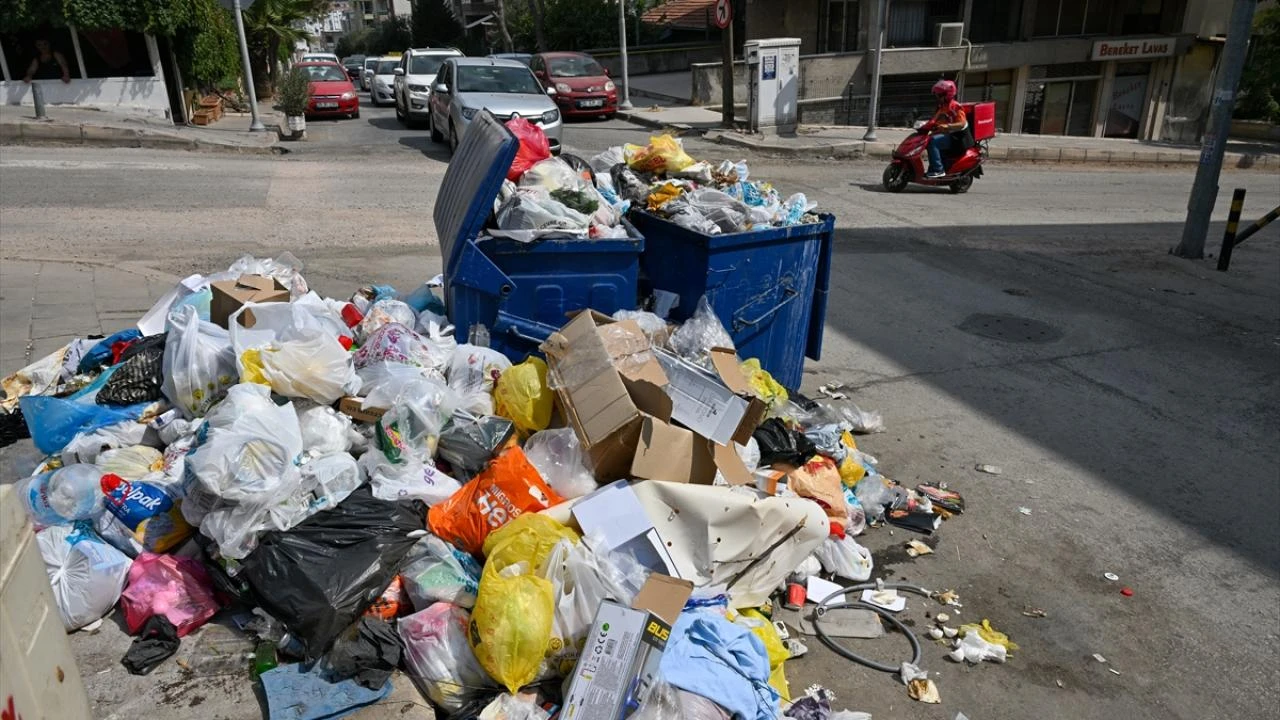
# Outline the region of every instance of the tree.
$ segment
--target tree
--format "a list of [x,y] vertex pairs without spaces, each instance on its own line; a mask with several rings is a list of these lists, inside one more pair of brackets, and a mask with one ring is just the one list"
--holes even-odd
[[192,87],[208,88],[237,82],[241,69],[233,16],[214,0],[193,0],[193,24],[179,28],[174,37],[173,47],[184,83]]
[[527,0],[530,14],[532,16],[535,34],[536,48],[538,52],[544,52],[548,50],[544,28],[544,19],[545,11],[543,5],[542,0]]
[[249,47],[253,69],[255,86],[263,97],[271,97],[278,75],[280,62],[287,59],[299,41],[308,41],[312,37],[302,26],[308,20],[314,19],[328,10],[329,0],[257,0],[244,14],[246,37]]
[[1235,116],[1244,119],[1267,120],[1274,123],[1280,122],[1280,6],[1272,5],[1258,11],[1254,24],[1254,34],[1250,51],[1240,84],[1240,94],[1235,110]]
[[504,52],[512,52],[513,48],[513,44],[512,37],[509,31],[506,18],[506,10],[504,4],[504,0],[495,0],[495,13],[497,17],[503,45]]
[[449,47],[463,44],[464,30],[449,8],[443,0],[414,0],[411,25],[412,43],[414,47]]

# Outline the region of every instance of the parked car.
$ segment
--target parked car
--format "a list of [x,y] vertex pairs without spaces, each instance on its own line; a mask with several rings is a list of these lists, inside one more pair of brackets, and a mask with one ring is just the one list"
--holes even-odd
[[300,62],[294,66],[301,69],[309,75],[310,97],[306,113],[307,117],[331,116],[346,116],[357,119],[360,115],[360,107],[356,89],[341,66],[335,62]]
[[458,57],[445,60],[433,86],[430,101],[429,121],[432,141],[449,142],[451,149],[455,149],[471,121],[481,109],[487,109],[503,121],[520,116],[541,127],[548,139],[552,152],[559,154],[561,146],[562,115],[549,95],[555,90],[544,90],[528,67],[514,60]]
[[463,57],[463,52],[452,48],[423,48],[407,50],[401,57],[399,66],[394,72],[394,97],[397,118],[408,124],[426,120],[429,113],[429,102],[431,86],[445,60],[451,57]]
[[395,56],[384,56],[379,59],[371,74],[370,85],[370,104],[375,107],[385,104],[394,102],[394,70],[399,67],[400,58]]
[[501,59],[506,59],[519,61],[527,66],[530,62],[533,55],[529,53],[521,53],[514,52],[510,53],[495,53],[488,55],[491,57]]
[[337,56],[333,53],[317,52],[309,52],[302,56],[301,62],[330,62],[341,65]]
[[341,61],[343,67],[354,84],[359,83],[363,68],[364,61],[367,56],[361,55],[351,55]]
[[380,57],[368,57],[364,60],[360,78],[360,88],[366,92],[370,90],[373,76],[373,71],[377,66],[380,61]]
[[533,73],[546,88],[555,88],[554,100],[565,117],[597,116],[609,118],[617,111],[617,89],[606,70],[592,57],[583,53],[571,52],[551,52],[534,55],[529,63]]

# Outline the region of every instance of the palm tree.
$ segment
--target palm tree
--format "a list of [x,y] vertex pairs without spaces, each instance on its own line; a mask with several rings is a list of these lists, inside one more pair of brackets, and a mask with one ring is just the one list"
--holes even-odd
[[328,0],[258,0],[244,13],[247,41],[249,45],[256,86],[264,97],[271,97],[278,75],[280,62],[287,59],[299,41],[308,41],[312,37],[302,26],[305,21],[323,13],[329,5]]

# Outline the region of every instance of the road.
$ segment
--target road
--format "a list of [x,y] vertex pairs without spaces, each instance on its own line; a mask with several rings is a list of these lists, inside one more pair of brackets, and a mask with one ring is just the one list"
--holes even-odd
[[[839,219],[823,360],[807,365],[805,391],[832,380],[846,383],[859,406],[883,411],[889,431],[860,440],[890,476],[910,484],[942,480],[965,495],[968,510],[942,527],[935,555],[909,561],[901,551],[905,532],[873,531],[863,538],[877,554],[878,574],[960,592],[965,623],[988,618],[1022,646],[1006,666],[957,667],[944,659],[944,649],[926,643],[923,666],[936,674],[944,705],[914,704],[897,680],[845,662],[809,638],[810,655],[787,662],[787,672],[797,692],[813,681],[834,689],[842,706],[887,718],[951,720],[959,710],[971,718],[1198,720],[1208,717],[1258,717],[1258,708],[1277,706],[1280,594],[1280,243],[1273,227],[1237,251],[1230,274],[1166,254],[1179,235],[1192,174],[1164,168],[1104,172],[994,164],[967,196],[913,189],[896,196],[879,191],[877,163],[800,162],[748,157],[752,173],[788,193],[801,191]],[[448,154],[419,131],[399,129],[389,110],[365,109],[362,120],[308,123],[309,140],[279,159],[123,150],[5,148],[0,155],[0,270],[0,316],[6,372],[23,358],[21,318],[28,317],[32,354],[55,346],[63,335],[35,336],[42,316],[72,334],[128,321],[101,311],[121,271],[148,278],[135,291],[140,308],[177,276],[223,268],[240,254],[272,255],[287,249],[305,261],[312,286],[335,297],[374,281],[409,286],[440,271],[431,209]],[[171,698],[157,709],[154,684],[176,689],[172,676],[125,678],[118,669],[121,640],[76,638],[101,715],[178,717]],[[1058,339],[1031,343],[984,338],[960,328],[982,313],[1046,322]],[[649,132],[617,121],[570,125],[565,149],[586,156],[618,142],[643,142]],[[1232,187],[1249,188],[1248,215],[1260,215],[1280,195],[1275,174],[1224,174],[1216,219],[1221,221]],[[211,717],[253,717],[247,681],[210,685],[201,696]],[[892,638],[855,646],[887,662],[906,645]],[[686,146],[695,157],[741,157],[692,138]],[[975,464],[1000,465],[1001,475],[977,474]]]

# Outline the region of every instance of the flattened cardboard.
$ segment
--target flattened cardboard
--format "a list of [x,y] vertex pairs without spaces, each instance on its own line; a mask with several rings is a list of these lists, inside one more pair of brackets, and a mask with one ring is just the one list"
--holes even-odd
[[672,399],[672,419],[701,435],[723,445],[731,442],[748,407],[748,403],[739,397],[712,374],[668,352],[658,350],[654,352],[668,378],[668,384],[665,389]]
[[766,404],[755,395],[746,377],[741,372],[739,359],[733,349],[723,348],[713,348],[710,353],[711,361],[722,381],[728,388],[748,402],[748,407],[733,437],[735,443],[746,445],[756,428],[763,422],[768,409]]
[[[211,283],[210,321],[227,329],[229,318],[247,303],[290,302],[290,292],[278,281],[271,277],[245,274],[236,279]],[[255,321],[251,309],[240,315],[240,322],[245,327],[253,327]]]
[[387,410],[373,407],[365,408],[361,398],[352,396],[344,396],[338,402],[338,411],[359,422],[370,423],[376,422]]
[[675,624],[693,590],[693,582],[652,572],[633,600],[632,609],[648,611],[671,625]]

